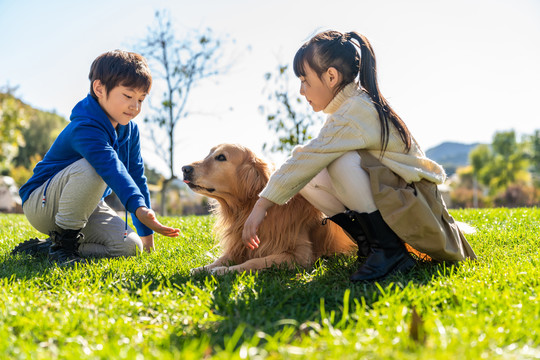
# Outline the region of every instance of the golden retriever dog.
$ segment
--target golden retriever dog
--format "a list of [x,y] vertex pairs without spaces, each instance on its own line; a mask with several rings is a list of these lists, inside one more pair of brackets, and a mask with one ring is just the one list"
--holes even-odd
[[324,255],[332,255],[342,253],[353,253],[357,247],[339,226],[330,221],[323,225],[324,216],[300,195],[293,197],[287,204],[270,208],[258,231],[260,242],[259,248],[252,250],[247,248],[242,241],[242,233],[243,227],[260,193],[267,183],[271,174],[271,167],[244,146],[230,144],[222,144],[213,148],[205,159],[193,163],[182,168],[185,183],[195,192],[215,199],[217,203],[212,211],[217,215],[215,230],[224,254],[211,264],[192,270],[192,273],[207,271],[217,274],[221,274],[231,271],[242,272],[251,270],[255,271],[265,269],[274,265],[294,268],[296,264],[305,267],[311,267],[316,259]]

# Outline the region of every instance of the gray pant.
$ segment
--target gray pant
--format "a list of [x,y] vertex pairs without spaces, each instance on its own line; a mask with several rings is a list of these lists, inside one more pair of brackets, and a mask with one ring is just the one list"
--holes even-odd
[[[114,257],[119,256],[133,256],[142,250],[142,242],[139,236],[129,226],[127,236],[124,241],[125,222],[101,198],[106,188],[106,184],[87,160],[81,159],[68,166],[53,177],[48,184],[46,183],[34,190],[23,206],[23,210],[29,222],[39,231],[46,234],[61,229],[81,229],[85,239],[80,243],[79,250],[81,256]],[[41,205],[46,186],[46,196],[44,206]]]

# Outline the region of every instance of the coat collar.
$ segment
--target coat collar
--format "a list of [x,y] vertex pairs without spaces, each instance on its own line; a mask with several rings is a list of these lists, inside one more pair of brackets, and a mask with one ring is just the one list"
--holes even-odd
[[340,106],[349,98],[355,95],[361,94],[361,90],[355,82],[351,82],[344,87],[341,91],[337,93],[323,111],[324,113],[328,114],[332,114],[339,109]]

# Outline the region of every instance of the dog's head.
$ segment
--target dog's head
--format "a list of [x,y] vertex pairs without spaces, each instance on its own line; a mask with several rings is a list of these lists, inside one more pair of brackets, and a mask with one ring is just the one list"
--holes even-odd
[[236,202],[242,203],[255,198],[267,183],[270,175],[270,169],[266,162],[257,157],[252,151],[240,145],[230,144],[221,144],[211,149],[209,154],[204,159],[182,167],[184,181],[193,191],[229,204]]

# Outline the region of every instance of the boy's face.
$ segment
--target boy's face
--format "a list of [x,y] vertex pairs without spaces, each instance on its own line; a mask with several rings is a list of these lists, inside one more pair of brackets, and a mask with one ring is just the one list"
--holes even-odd
[[115,87],[107,94],[105,86],[97,79],[94,83],[94,91],[98,99],[100,105],[107,115],[113,126],[115,129],[119,125],[126,125],[140,113],[142,105],[147,93],[139,89],[134,89],[120,85]]

